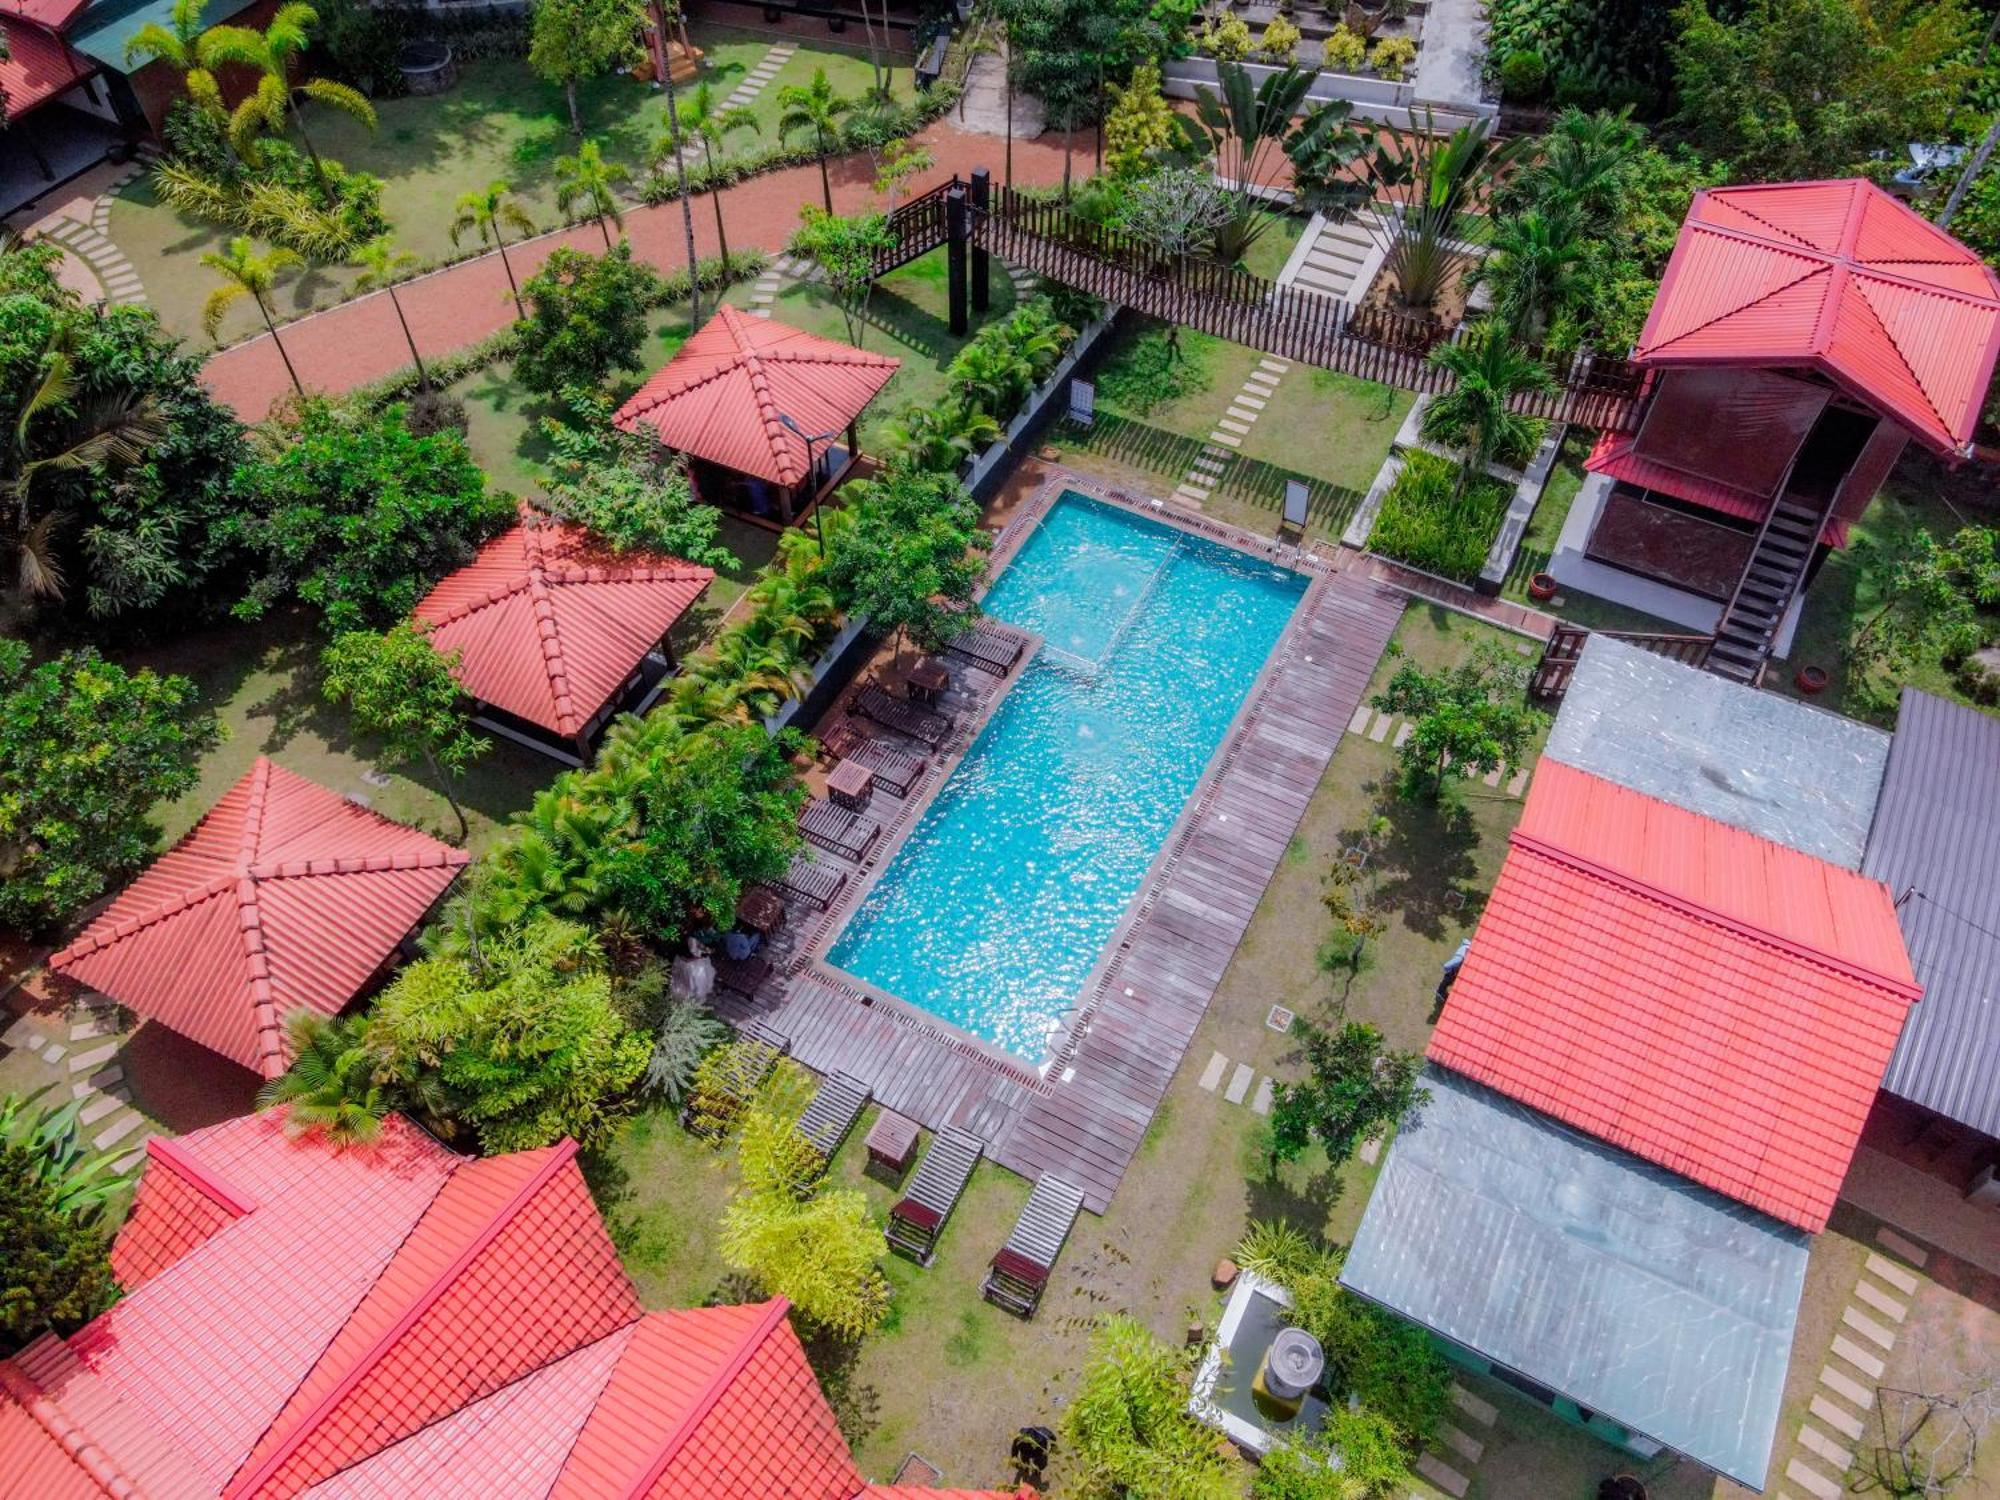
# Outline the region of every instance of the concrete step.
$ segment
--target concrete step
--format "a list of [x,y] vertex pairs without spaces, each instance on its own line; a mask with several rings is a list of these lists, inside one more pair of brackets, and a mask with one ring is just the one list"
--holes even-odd
[[120,1050],[120,1043],[108,1042],[102,1045],[73,1054],[68,1059],[69,1071],[73,1074],[89,1074],[112,1062]]
[[93,1147],[100,1151],[109,1149],[138,1129],[144,1124],[144,1118],[135,1112],[130,1112],[93,1138]]
[[82,1108],[77,1116],[81,1124],[92,1125],[123,1108],[122,1102],[109,1095],[100,1094]]

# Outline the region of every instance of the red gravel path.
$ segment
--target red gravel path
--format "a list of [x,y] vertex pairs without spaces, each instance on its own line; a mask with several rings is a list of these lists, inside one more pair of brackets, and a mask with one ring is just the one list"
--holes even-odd
[[[307,388],[339,393],[392,373],[408,364],[408,349],[387,296],[377,293],[308,316],[280,329],[285,348]],[[457,350],[503,330],[515,316],[499,257],[488,254],[399,285],[399,298],[419,348],[428,359]],[[800,205],[822,200],[818,168],[807,166],[756,177],[724,192],[724,213],[732,247],[780,251],[797,225]],[[218,398],[253,420],[291,389],[278,353],[267,334],[221,352],[208,361],[203,377]],[[967,134],[940,121],[922,135],[937,161],[908,191],[914,193],[984,165],[1000,178],[1006,142],[989,136]],[[680,205],[672,202],[628,211],[625,226],[637,257],[663,271],[677,271],[686,265]],[[1058,183],[1062,172],[1062,135],[1052,132],[1033,142],[1014,142],[1014,181],[1033,184]],[[587,225],[534,239],[508,251],[517,279],[533,273],[554,247],[567,244],[595,252],[603,248],[599,230]],[[864,154],[830,163],[836,209],[846,213],[873,205],[871,161]],[[693,203],[698,253],[716,254],[713,209],[705,198]],[[1076,151],[1078,175],[1090,171],[1090,139],[1082,135]]]

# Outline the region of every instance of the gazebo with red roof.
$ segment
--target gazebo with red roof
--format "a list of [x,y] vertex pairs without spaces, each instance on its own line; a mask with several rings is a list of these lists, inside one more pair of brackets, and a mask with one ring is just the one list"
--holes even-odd
[[1968,248],[1871,183],[1859,179],[1710,189],[1696,194],[1632,360],[1653,372],[1638,432],[1605,435],[1587,461],[1593,476],[1575,503],[1549,569],[1560,582],[1714,634],[1710,668],[1740,680],[1754,680],[1767,656],[1788,649],[1800,599],[1830,547],[1841,546],[1909,441],[1954,462],[1966,456],[2000,350],[2000,279]]
[[[783,527],[802,519],[847,477],[859,460],[856,425],[862,412],[900,367],[900,361],[817,336],[725,305],[615,413],[614,424],[628,433],[652,433],[664,447],[687,457],[691,481],[702,498],[764,526]],[[845,431],[845,448],[834,441]]]
[[644,711],[675,666],[668,633],[713,583],[713,570],[653,552],[614,553],[580,526],[554,520],[523,505],[519,524],[483,546],[473,561],[438,583],[413,612],[439,650],[459,656],[455,672],[468,694],[480,703],[480,722],[497,733],[573,764],[588,758],[597,735],[619,710]]
[[137,878],[77,939],[49,960],[50,968],[270,1079],[289,1066],[283,1020],[298,1008],[334,1016],[382,976],[404,942],[444,894],[469,856],[415,829],[397,824],[262,757],[183,838]]

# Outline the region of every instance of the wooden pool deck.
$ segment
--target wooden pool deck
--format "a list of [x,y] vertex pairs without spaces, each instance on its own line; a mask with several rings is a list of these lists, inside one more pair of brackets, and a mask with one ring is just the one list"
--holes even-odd
[[[793,1058],[822,1073],[847,1072],[869,1083],[876,1101],[931,1128],[959,1127],[985,1139],[990,1157],[1033,1181],[1051,1172],[1079,1185],[1091,1210],[1103,1213],[1135,1152],[1369,682],[1405,604],[1402,593],[1352,573],[1320,571],[1158,856],[1083,990],[1068,1030],[1042,1072],[892,997],[866,993],[810,957],[866,878],[856,870],[847,897],[825,921],[798,911],[797,953],[779,953],[781,971],[752,998],[719,996],[716,1009],[734,1023],[755,1019],[789,1039]],[[894,824],[868,862],[885,862],[953,758],[948,753],[913,791],[910,808],[885,803],[879,815]],[[964,703],[991,707],[1004,684],[966,666]],[[1024,534],[1054,497],[1039,498],[1008,530]],[[1049,488],[1095,489],[1064,474]],[[1021,540],[1018,534],[1002,538],[1001,557]],[[1212,523],[1195,529],[1222,537]]]

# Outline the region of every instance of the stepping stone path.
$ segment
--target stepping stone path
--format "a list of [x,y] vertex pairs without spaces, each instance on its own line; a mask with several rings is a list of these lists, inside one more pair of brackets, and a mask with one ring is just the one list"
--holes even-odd
[[[1376,743],[1387,743],[1399,749],[1414,731],[1414,723],[1363,705],[1357,709],[1348,726],[1348,733],[1363,736]],[[1504,786],[1506,796],[1518,798],[1525,792],[1530,776],[1530,768],[1504,765],[1480,778],[1483,785],[1498,790]]]
[[69,1078],[71,1099],[79,1104],[78,1119],[92,1148],[105,1152],[129,1141],[131,1146],[113,1165],[122,1172],[136,1165],[143,1154],[143,1134],[152,1134],[150,1122],[131,1106],[131,1096],[122,1067],[114,1061],[122,1046],[117,1006],[101,999],[73,1007],[65,1021],[69,1044],[52,1043],[37,1030],[37,1021],[24,1017],[0,1034],[0,1041],[39,1052],[44,1061],[59,1068]]
[[[1929,1252],[1885,1226],[1877,1231],[1876,1240],[1889,1254],[1869,1252],[1854,1292],[1855,1303],[1844,1309],[1816,1390],[1809,1401],[1809,1415],[1797,1433],[1798,1450],[1785,1465],[1784,1479],[1815,1500],[1834,1500],[1844,1492],[1845,1476],[1854,1463],[1854,1447],[1862,1440],[1875,1402],[1875,1382],[1881,1380],[1911,1298],[1919,1292],[1922,1281],[1909,1267],[1923,1267]],[[1778,1490],[1778,1500],[1796,1500],[1788,1491]]]
[[1280,380],[1290,368],[1288,362],[1264,355],[1248,377],[1171,497],[1175,503],[1197,510],[1202,509],[1241,443],[1265,409]]
[[[1497,1408],[1455,1382],[1450,1393],[1454,1409],[1466,1421],[1463,1427],[1446,1422],[1440,1424],[1431,1449],[1420,1455],[1413,1466],[1416,1473],[1438,1490],[1453,1497],[1465,1497],[1475,1471],[1493,1437],[1492,1427],[1497,1417]],[[1422,1493],[1413,1491],[1409,1500],[1428,1500]]]
[[[796,43],[775,44],[718,107],[718,113],[749,105],[767,88],[775,76],[797,51]],[[691,167],[703,157],[701,143],[684,135],[679,157]]]
[[[1258,1080],[1255,1070],[1246,1063],[1236,1063],[1233,1073],[1229,1072],[1231,1060],[1219,1051],[1214,1051],[1198,1082],[1201,1089],[1213,1093],[1222,1085],[1225,1074],[1229,1074],[1229,1080],[1222,1096],[1227,1103],[1241,1105],[1247,1101],[1252,1112],[1261,1116],[1270,1113],[1274,1095],[1274,1081],[1269,1075]],[[1252,1080],[1257,1080],[1256,1092],[1251,1093]]]
[[142,147],[138,157],[107,185],[106,190],[94,200],[88,225],[60,215],[47,223],[37,232],[70,253],[88,268],[104,290],[107,306],[142,305],[147,299],[137,271],[109,237],[111,206],[118,191],[151,167],[158,154],[152,147]]

